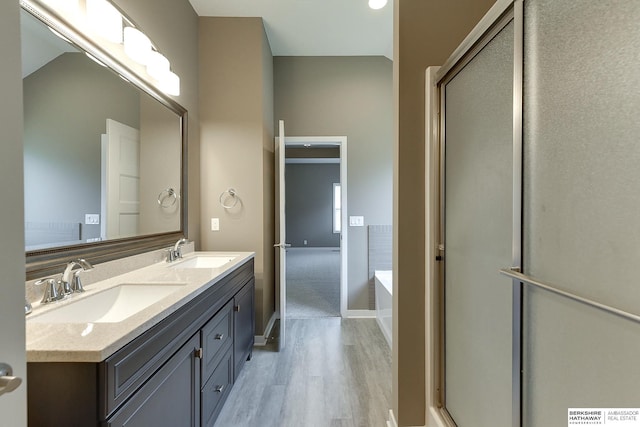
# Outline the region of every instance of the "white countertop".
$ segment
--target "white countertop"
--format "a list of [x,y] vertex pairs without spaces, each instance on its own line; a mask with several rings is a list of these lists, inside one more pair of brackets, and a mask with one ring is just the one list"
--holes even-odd
[[[69,298],[62,301],[46,304],[37,303],[33,305],[33,313],[26,317],[26,346],[28,362],[101,362],[128,343],[201,294],[255,255],[253,252],[196,252],[184,256],[185,261],[200,255],[233,256],[234,260],[220,268],[171,268],[182,261],[170,263],[161,262],[85,286],[86,293],[74,294]],[[123,283],[131,284],[140,283],[179,283],[185,285],[166,297],[118,323],[45,323],[33,322],[29,320],[41,314]]]

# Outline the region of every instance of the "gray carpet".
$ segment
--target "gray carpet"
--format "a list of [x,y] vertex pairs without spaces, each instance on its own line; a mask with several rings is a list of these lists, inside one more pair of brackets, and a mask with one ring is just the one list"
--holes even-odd
[[340,317],[340,253],[338,249],[333,250],[326,248],[292,248],[287,251],[287,318],[301,318]]

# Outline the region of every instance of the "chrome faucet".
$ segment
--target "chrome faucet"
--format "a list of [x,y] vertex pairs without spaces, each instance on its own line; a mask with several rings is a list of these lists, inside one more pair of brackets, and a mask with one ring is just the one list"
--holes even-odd
[[[47,277],[34,282],[37,286],[46,285],[41,303],[45,304],[63,299],[68,295],[75,292],[79,293],[84,291],[79,274],[84,271],[89,271],[94,268],[89,262],[83,259],[76,259],[67,263],[66,267],[60,279],[53,277]],[[25,301],[25,313],[29,315],[31,306]],[[79,267],[78,270],[74,268]]]
[[188,242],[187,238],[182,238],[177,241],[172,249],[169,249],[168,257],[167,258],[167,262],[172,262],[178,259],[182,258],[182,253],[181,246]]
[[39,280],[34,283],[38,286],[46,285],[41,302],[43,304],[45,304],[63,299],[65,296],[61,289],[58,289],[58,285],[62,282],[54,277],[48,277]]
[[[94,267],[87,261],[83,259],[76,259],[68,262],[61,279],[61,290],[65,296],[77,291],[79,293],[84,291],[81,281],[80,272],[93,270]],[[79,267],[79,269],[74,270],[75,267]]]

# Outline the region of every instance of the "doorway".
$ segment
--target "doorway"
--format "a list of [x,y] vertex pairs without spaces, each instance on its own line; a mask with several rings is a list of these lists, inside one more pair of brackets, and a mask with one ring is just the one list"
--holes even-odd
[[346,219],[346,137],[286,137],[285,141],[286,221],[286,240],[291,246],[287,251],[286,298],[287,318],[301,318],[340,317],[346,308],[347,244],[345,223]]

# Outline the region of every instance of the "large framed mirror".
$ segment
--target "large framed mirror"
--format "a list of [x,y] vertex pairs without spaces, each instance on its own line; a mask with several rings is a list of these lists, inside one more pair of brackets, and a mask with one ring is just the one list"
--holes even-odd
[[85,36],[45,4],[30,0],[21,2],[22,55],[23,59],[25,240],[26,280],[60,272],[67,260],[80,256],[98,263],[168,246],[185,235],[186,226],[186,147],[187,111],[91,38]]

